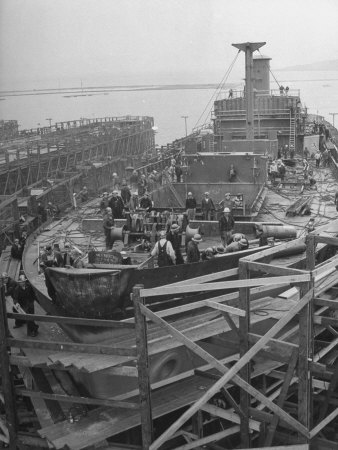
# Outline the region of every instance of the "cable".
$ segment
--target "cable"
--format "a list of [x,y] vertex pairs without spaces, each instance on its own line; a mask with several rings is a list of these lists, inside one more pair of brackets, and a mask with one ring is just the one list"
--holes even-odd
[[240,52],[240,50],[239,49],[234,59],[230,65],[224,76],[212,95],[202,113],[196,123],[194,127],[195,128],[197,127],[200,121],[201,120],[210,104],[218,91],[221,90],[231,72],[232,69],[237,59]]

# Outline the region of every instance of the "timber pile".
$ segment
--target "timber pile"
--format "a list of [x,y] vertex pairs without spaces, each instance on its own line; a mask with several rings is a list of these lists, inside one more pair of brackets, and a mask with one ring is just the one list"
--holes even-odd
[[308,197],[303,197],[298,199],[287,208],[286,212],[286,216],[307,215],[311,214],[311,209],[312,197],[310,196],[306,196]]

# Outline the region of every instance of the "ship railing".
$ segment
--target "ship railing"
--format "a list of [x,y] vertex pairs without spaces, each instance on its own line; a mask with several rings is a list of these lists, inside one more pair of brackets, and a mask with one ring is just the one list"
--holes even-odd
[[272,96],[292,97],[300,97],[300,90],[298,89],[290,89],[286,92],[284,88],[283,93],[281,93],[280,89],[273,89],[270,91]]
[[[254,115],[261,116],[259,117],[266,116],[273,116],[273,118],[290,118],[290,108],[276,109],[260,109],[254,108]],[[215,117],[214,120],[219,118],[223,118],[231,120],[237,118],[241,119],[245,119],[246,115],[246,110],[215,110],[214,113]]]

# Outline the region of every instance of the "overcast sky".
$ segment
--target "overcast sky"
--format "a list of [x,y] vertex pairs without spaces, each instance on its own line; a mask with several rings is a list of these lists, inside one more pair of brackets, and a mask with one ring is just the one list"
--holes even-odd
[[57,79],[64,84],[64,80],[81,77],[86,84],[99,82],[106,76],[113,83],[125,83],[218,82],[236,55],[236,50],[230,46],[233,42],[266,41],[267,45],[260,51],[273,58],[272,67],[276,69],[295,64],[302,64],[338,58],[337,28],[338,24],[338,0],[119,0],[0,0],[0,83],[3,88],[18,80],[34,80]]

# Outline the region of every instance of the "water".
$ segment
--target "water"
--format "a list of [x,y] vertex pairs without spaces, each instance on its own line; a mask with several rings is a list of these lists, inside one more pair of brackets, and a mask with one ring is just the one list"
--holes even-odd
[[[162,89],[150,91],[135,91],[131,90],[111,92],[107,95],[98,95],[66,98],[61,93],[41,95],[21,95],[13,97],[1,95],[7,99],[0,101],[0,119],[9,120],[18,120],[21,129],[49,125],[47,118],[52,118],[52,123],[77,119],[109,116],[138,115],[146,115],[153,116],[158,129],[155,140],[157,144],[163,145],[185,135],[185,122],[182,116],[188,116],[187,122],[188,132],[196,125],[205,108],[210,113],[212,103],[206,108],[207,104],[215,93],[215,89],[186,89],[176,88],[171,90]],[[290,89],[299,89],[303,105],[307,105],[309,113],[322,115],[332,123],[332,117],[330,113],[338,112],[338,71],[286,72],[275,72],[275,77],[285,86],[289,86]],[[276,83],[271,79],[271,89],[277,88]],[[209,115],[205,114],[199,125],[203,123]],[[335,124],[338,125],[338,117]]]

